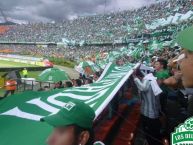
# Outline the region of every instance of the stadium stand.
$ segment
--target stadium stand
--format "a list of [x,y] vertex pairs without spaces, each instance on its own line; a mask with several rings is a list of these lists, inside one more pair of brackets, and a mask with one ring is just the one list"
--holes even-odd
[[[2,41],[0,47],[1,53],[7,53],[6,49],[11,53],[22,55],[27,55],[45,57],[65,58],[71,60],[75,60],[79,62],[82,60],[90,60],[94,58],[94,63],[99,64],[97,58],[99,56],[121,50],[122,47],[126,47],[127,51],[131,50],[134,51],[138,49],[136,53],[131,56],[120,56],[115,58],[114,62],[122,64],[126,62],[140,62],[154,67],[154,64],[160,59],[168,60],[169,71],[168,76],[171,77],[175,76],[176,71],[179,70],[177,64],[171,64],[176,56],[177,57],[183,52],[181,50],[174,40],[178,32],[183,30],[188,27],[192,26],[193,22],[193,2],[190,0],[171,0],[157,3],[134,10],[128,10],[120,12],[83,17],[72,20],[52,23],[42,23],[15,25],[10,27],[4,26],[0,26],[0,40]],[[134,144],[136,140],[136,135],[139,129],[140,111],[140,105],[136,104],[130,108],[126,105],[120,104],[117,114],[110,119],[100,120],[100,123],[95,124],[95,128],[96,140],[100,140],[107,144],[110,142],[114,145]],[[169,138],[167,135],[172,132],[175,126],[184,121],[187,116],[187,101],[185,104],[178,98],[172,102],[175,106],[179,106],[179,114],[175,116],[172,111],[167,114],[168,120],[173,119],[173,123],[172,121],[168,123],[168,133],[163,134]],[[159,46],[159,49],[147,53],[146,46],[144,45],[152,45],[155,40],[164,43],[172,40],[172,44]],[[181,86],[170,86],[172,90],[170,95],[171,99],[175,93],[176,89],[182,89],[182,83]],[[131,99],[131,90],[126,94],[127,99]],[[181,14],[183,22],[176,18]],[[99,61],[103,61],[103,57],[101,57]],[[107,114],[106,109],[103,113]],[[85,80],[81,78],[83,83]],[[133,47],[129,45],[132,43]],[[147,40],[149,42],[143,42]],[[162,23],[164,20],[165,24]],[[24,43],[24,45],[19,43]]]

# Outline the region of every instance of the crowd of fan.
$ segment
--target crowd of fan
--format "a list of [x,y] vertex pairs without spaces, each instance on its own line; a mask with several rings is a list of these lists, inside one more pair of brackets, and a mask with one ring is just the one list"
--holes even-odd
[[[149,145],[161,144],[162,135],[169,138],[170,134],[176,126],[183,122],[189,117],[193,115],[193,93],[192,89],[193,85],[193,63],[193,50],[186,50],[189,48],[181,48],[177,46],[174,47],[166,46],[162,49],[158,50],[153,53],[148,53],[148,43],[144,43],[144,52],[141,56],[142,60],[136,59],[131,56],[126,56],[118,58],[115,62],[118,65],[123,65],[127,62],[135,62],[140,61],[146,65],[153,68],[153,74],[157,79],[157,83],[162,90],[158,102],[154,100],[156,96],[152,96],[152,88],[150,87],[150,83],[144,83],[147,74],[143,74],[141,70],[136,70],[128,81],[131,88],[138,87],[142,100],[141,118],[143,123],[144,130]],[[135,26],[139,24],[134,18],[140,18],[147,24],[152,22],[152,20],[165,17],[176,12],[185,13],[191,9],[192,3],[188,0],[171,0],[132,11],[126,11],[104,15],[100,15],[76,19],[72,21],[68,21],[52,24],[42,24],[44,23],[36,24],[20,25],[14,26],[5,34],[1,35],[0,39],[7,41],[29,41],[34,42],[38,41],[49,42],[53,41],[57,42],[61,41],[61,38],[66,38],[70,40],[80,41],[82,40],[104,42],[117,40],[125,38],[128,34],[127,26],[130,25],[131,29],[135,30],[128,36],[131,38],[136,38],[145,32],[143,28],[138,32]],[[8,48],[20,54],[25,53],[31,55],[50,56],[63,57],[71,59],[75,59],[95,54],[100,51],[108,52],[119,48],[120,47],[104,46],[85,46],[79,47],[71,46],[64,48],[53,46],[21,45],[0,45],[2,49]],[[82,85],[90,84],[97,80],[100,76],[102,72],[97,72],[92,76],[80,75],[79,79],[72,79],[71,81],[63,82],[59,82],[55,84],[54,89],[74,87],[79,87]],[[154,36],[160,41],[172,40],[174,35],[179,31],[193,24],[191,20],[177,25],[172,25],[165,27],[161,27],[152,32],[154,33],[159,32],[171,31],[171,34]],[[119,104],[119,97],[115,96],[116,100],[112,100],[110,110],[117,111],[116,109]],[[39,91],[44,91],[49,90],[49,87],[46,86]],[[151,98],[147,102],[143,101],[147,98]],[[116,94],[120,95],[121,90]],[[147,110],[143,109],[147,106]],[[151,36],[149,40],[153,39]],[[160,103],[161,108],[158,107]],[[152,112],[156,114],[151,115]],[[154,108],[150,108],[152,105]]]
[[[147,116],[140,118],[143,120],[151,122],[151,126],[155,128],[152,130],[149,130],[151,132],[146,132],[148,130],[144,130],[144,132],[151,136],[147,141],[154,144],[161,144],[161,138],[165,137],[169,139],[169,136],[176,126],[181,123],[189,117],[193,115],[192,100],[192,94],[187,94],[187,88],[192,85],[193,80],[189,80],[184,83],[184,80],[182,80],[182,73],[179,66],[180,64],[182,68],[181,63],[189,58],[188,65],[192,65],[192,52],[190,52],[185,49],[183,49],[178,46],[171,48],[168,45],[161,50],[156,51],[148,56],[144,54],[144,58],[147,57],[149,58],[147,59],[141,60],[141,63],[153,68],[152,71],[153,75],[158,78],[157,79],[158,84],[163,92],[161,93],[159,102],[161,107],[159,110],[161,114],[158,115],[158,120],[155,118],[148,119]],[[90,84],[96,81],[100,77],[102,70],[101,72],[97,72],[92,76],[80,75],[79,79],[73,79],[64,83],[60,82],[56,83],[54,88],[59,88],[79,87],[83,85]],[[109,110],[114,110],[109,112],[110,119],[117,110],[119,104],[123,99],[125,94],[122,87],[119,91],[116,97],[112,101]],[[114,63],[120,66],[132,61],[136,61],[130,57],[125,56],[117,59]],[[140,68],[140,73],[136,72],[132,75],[135,77],[139,77],[142,81],[145,76],[144,74],[141,74],[142,70]],[[133,88],[135,83],[133,82],[132,77],[128,80],[129,88]],[[179,59],[182,54],[187,55],[185,58]],[[165,119],[159,125],[159,118]],[[148,43],[144,43],[144,49],[148,47]],[[156,128],[161,134],[157,135],[155,131]],[[47,90],[49,87],[46,87],[42,90]],[[154,103],[150,95],[151,100],[150,102]],[[187,72],[187,68],[186,71],[183,67],[183,71]],[[150,61],[145,63],[148,59],[150,59]],[[128,89],[128,85],[124,85]],[[142,90],[142,94],[146,94]],[[145,89],[147,84],[144,84]],[[154,110],[155,112],[157,108]],[[149,110],[150,112],[153,110]],[[156,126],[156,122],[158,123]]]
[[42,57],[50,59],[48,58],[52,57],[59,58],[64,58],[68,60],[77,60],[77,61],[84,57],[89,56],[95,55],[99,52],[110,52],[110,51],[118,49],[119,48],[113,47],[111,46],[113,45],[107,46],[86,46],[78,47],[74,46],[68,47],[59,47],[55,45],[37,46],[39,45],[25,45],[5,44],[1,44],[0,46],[0,50],[9,50],[9,53],[12,53],[22,55],[28,55],[36,57]]
[[[153,20],[161,18],[165,18],[171,15],[175,15],[176,12],[185,14],[187,12],[192,9],[192,0],[169,0],[171,1],[166,1],[150,5],[151,6],[145,6],[139,9],[133,10],[128,10],[120,12],[112,12],[114,13],[96,15],[94,16],[80,17],[76,19],[67,21],[52,23],[36,23],[21,25],[12,26],[8,31],[0,36],[1,41],[31,42],[61,42],[63,37],[64,38],[70,41],[74,41],[79,42],[84,40],[88,43],[93,42],[113,42],[116,40],[124,40],[127,35],[130,34],[130,37],[135,37],[147,31],[144,24],[151,24]],[[148,30],[148,33],[151,33],[151,30]],[[134,30],[131,33],[130,30]]]

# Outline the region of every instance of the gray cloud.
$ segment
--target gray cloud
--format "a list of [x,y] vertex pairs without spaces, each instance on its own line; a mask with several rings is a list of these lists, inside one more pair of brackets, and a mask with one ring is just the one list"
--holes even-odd
[[87,14],[103,13],[104,11],[107,12],[122,10],[129,9],[138,8],[142,6],[147,5],[153,2],[155,2],[155,0],[13,0],[8,0],[0,2],[0,6],[3,10],[6,16],[11,18],[29,21],[35,22],[40,21],[60,21],[65,19],[69,19]]

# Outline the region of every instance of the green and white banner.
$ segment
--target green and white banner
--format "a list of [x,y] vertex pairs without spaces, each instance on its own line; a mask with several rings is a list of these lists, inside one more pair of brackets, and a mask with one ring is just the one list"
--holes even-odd
[[109,63],[101,76],[98,81],[90,85],[86,85],[81,87],[76,87],[62,90],[58,90],[45,92],[34,92],[30,91],[8,97],[0,102],[0,145],[46,145],[45,140],[53,128],[45,123],[39,122],[40,118],[55,113],[68,102],[70,98],[73,98],[81,100],[92,107],[95,111],[96,119],[100,114],[107,106],[112,99],[125,82],[130,76],[133,72],[133,68],[139,67],[139,64],[127,64],[123,66],[116,66],[115,64]]
[[168,16],[167,18],[163,18],[154,20],[151,24],[147,24],[145,25],[147,30],[151,29],[153,30],[157,28],[157,27],[170,25],[171,24],[178,24],[185,21],[190,20],[192,20],[193,18],[193,11],[189,10],[191,11],[188,11],[188,12],[184,14],[177,13],[176,12],[174,16],[172,15]]

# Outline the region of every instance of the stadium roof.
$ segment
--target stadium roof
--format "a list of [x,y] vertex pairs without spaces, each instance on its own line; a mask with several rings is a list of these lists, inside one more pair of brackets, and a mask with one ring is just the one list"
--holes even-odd
[[18,24],[10,21],[6,21],[8,22],[4,22],[0,23],[0,25],[14,25]]

